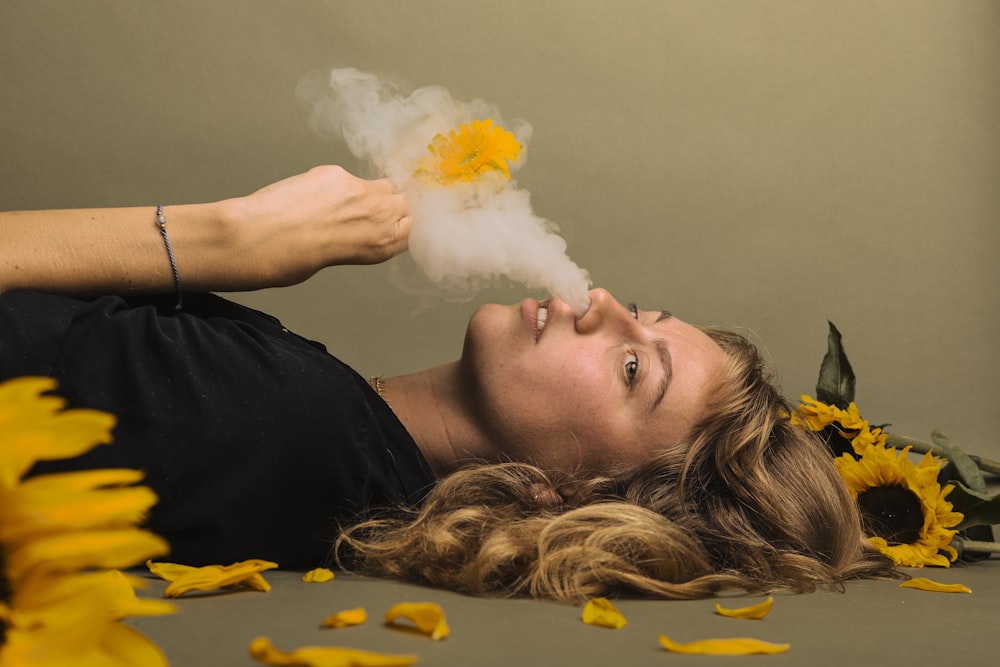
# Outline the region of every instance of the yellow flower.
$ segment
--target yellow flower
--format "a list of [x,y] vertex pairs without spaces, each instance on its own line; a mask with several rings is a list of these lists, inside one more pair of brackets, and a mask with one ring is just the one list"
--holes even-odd
[[406,602],[396,604],[387,611],[385,617],[385,624],[391,624],[399,618],[407,619],[412,622],[418,631],[428,635],[434,640],[442,640],[449,635],[450,629],[446,621],[444,610],[437,603],[413,603]]
[[328,616],[321,622],[321,626],[337,629],[364,624],[367,620],[367,612],[363,607],[358,607],[353,609],[344,610]]
[[446,135],[437,134],[428,146],[430,154],[418,162],[416,173],[444,185],[450,185],[459,181],[467,182],[475,180],[490,172],[498,172],[506,178],[510,178],[509,162],[515,162],[522,148],[512,133],[499,126],[495,126],[492,118],[461,125],[457,131],[453,130]]
[[341,647],[331,647],[308,646],[285,652],[276,649],[267,637],[258,637],[253,640],[249,647],[250,654],[254,659],[267,665],[299,667],[404,667],[417,662],[417,656],[404,654],[386,654]]
[[162,563],[147,562],[148,571],[171,583],[164,589],[164,596],[174,598],[179,597],[190,591],[208,591],[237,586],[242,584],[259,591],[266,592],[270,590],[270,584],[260,575],[261,571],[277,568],[279,564],[269,561],[253,559],[234,563],[226,566],[218,565],[210,565],[198,567],[172,563]]
[[618,609],[608,600],[602,597],[596,597],[587,602],[582,611],[582,621],[587,624],[615,629],[623,628],[628,622]]
[[859,454],[865,445],[884,445],[887,436],[878,428],[872,428],[867,420],[862,418],[857,407],[852,401],[845,410],[822,402],[803,394],[801,398],[802,403],[791,416],[792,423],[819,434],[826,441],[836,457],[845,452]]
[[927,591],[935,592],[958,593],[972,593],[972,589],[960,583],[948,584],[944,584],[922,577],[917,577],[904,582],[898,586],[902,588],[910,588]]
[[135,485],[142,473],[126,470],[102,470],[44,475],[21,480],[35,462],[77,456],[99,444],[110,443],[114,417],[94,410],[66,410],[64,399],[43,394],[56,386],[49,378],[23,378],[0,383],[0,667],[19,665],[166,665],[166,660],[158,648],[137,631],[119,622],[124,617],[172,614],[174,606],[161,601],[136,598],[132,581],[116,570],[168,551],[166,542],[151,533],[134,528],[157,499],[150,489]]
[[773,598],[769,596],[766,600],[760,603],[753,605],[732,609],[722,607],[719,603],[716,603],[715,610],[717,614],[728,617],[746,619],[763,619],[769,614],[773,606]]
[[705,639],[684,643],[676,642],[661,634],[659,640],[662,647],[669,652],[688,654],[711,655],[739,655],[762,654],[777,654],[786,652],[790,648],[790,644],[777,644],[751,638]]
[[957,558],[957,552],[950,544],[963,517],[945,498],[952,491],[952,484],[942,488],[937,480],[942,461],[928,452],[917,465],[908,458],[909,448],[899,451],[882,446],[866,445],[857,460],[846,454],[834,460],[853,497],[859,504],[872,544],[897,565],[912,567],[935,565],[947,567]]
[[335,578],[334,572],[327,568],[315,568],[303,574],[302,579],[303,582],[314,583],[323,583],[331,581]]

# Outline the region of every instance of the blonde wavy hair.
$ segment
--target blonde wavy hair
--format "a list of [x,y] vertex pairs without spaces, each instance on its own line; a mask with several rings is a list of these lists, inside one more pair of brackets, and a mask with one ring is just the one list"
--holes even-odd
[[859,513],[822,442],[789,421],[791,407],[771,382],[756,348],[739,334],[707,327],[704,331],[726,351],[731,365],[705,416],[682,445],[668,447],[640,468],[612,476],[586,479],[557,479],[535,466],[519,463],[480,465],[455,472],[440,481],[420,506],[369,519],[342,531],[334,547],[335,562],[345,570],[442,587],[472,595],[545,598],[575,603],[597,595],[637,596],[682,599],[706,597],[731,587],[757,593],[780,589],[802,592],[820,587],[837,588],[850,578],[892,576],[891,563],[866,543]]

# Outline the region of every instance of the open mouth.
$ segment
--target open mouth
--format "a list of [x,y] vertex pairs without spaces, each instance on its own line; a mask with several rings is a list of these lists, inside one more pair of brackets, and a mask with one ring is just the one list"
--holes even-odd
[[547,307],[540,306],[537,312],[536,319],[536,330],[539,335],[544,328],[547,318],[548,311]]

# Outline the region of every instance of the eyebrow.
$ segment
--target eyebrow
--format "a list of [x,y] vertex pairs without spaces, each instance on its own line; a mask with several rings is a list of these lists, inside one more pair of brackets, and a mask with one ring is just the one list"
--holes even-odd
[[671,383],[673,375],[672,362],[672,358],[668,347],[666,343],[663,339],[657,339],[654,343],[660,362],[662,369],[661,379],[657,385],[655,392],[655,397],[649,410],[650,413],[654,412],[664,398],[667,391]]
[[[657,386],[654,400],[649,411],[650,413],[654,412],[664,398],[672,380],[673,374],[672,357],[669,348],[664,339],[656,339],[654,343],[660,362],[662,369],[661,379]],[[672,314],[669,311],[661,310],[655,322],[659,322],[671,318]]]

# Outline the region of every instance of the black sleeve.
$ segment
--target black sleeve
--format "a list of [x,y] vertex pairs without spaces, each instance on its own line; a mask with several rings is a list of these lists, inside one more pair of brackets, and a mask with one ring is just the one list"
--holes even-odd
[[96,467],[130,467],[146,470],[146,482],[161,498],[148,520],[149,527],[170,540],[173,559],[190,564],[225,563],[245,558],[266,558],[288,568],[311,567],[325,559],[336,525],[375,505],[415,502],[433,479],[413,440],[360,376],[318,345],[285,330],[277,320],[212,295],[185,295],[185,311],[172,313],[170,299],[127,300],[114,296],[88,300],[16,291],[0,295],[0,379],[30,374],[54,377],[70,406],[100,409],[118,417],[113,442],[70,461],[39,464],[33,473]]

